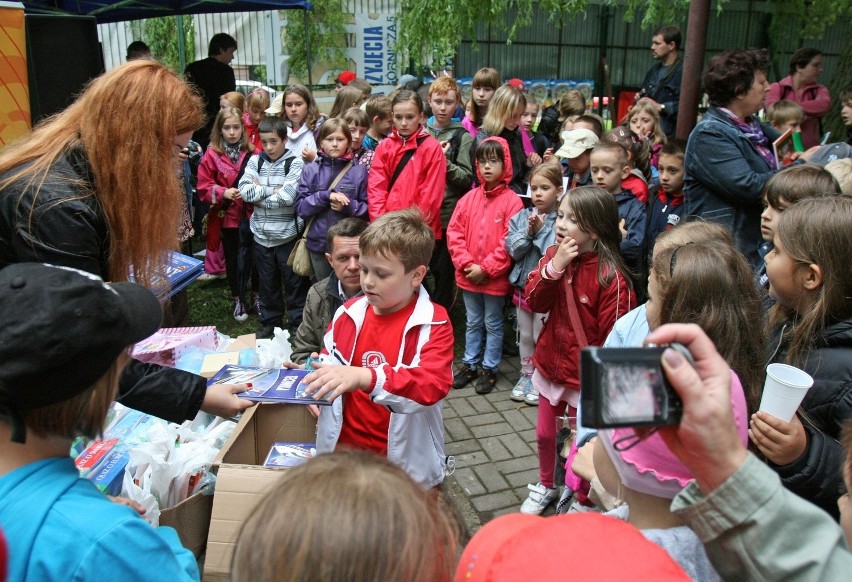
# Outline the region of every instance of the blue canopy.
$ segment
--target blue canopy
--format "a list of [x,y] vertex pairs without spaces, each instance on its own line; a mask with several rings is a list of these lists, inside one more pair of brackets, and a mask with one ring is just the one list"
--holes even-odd
[[311,3],[307,0],[122,0],[113,2],[102,0],[77,1],[47,0],[22,0],[27,14],[44,14],[90,16],[95,17],[98,23],[115,22],[183,14],[191,14],[296,9],[311,10]]

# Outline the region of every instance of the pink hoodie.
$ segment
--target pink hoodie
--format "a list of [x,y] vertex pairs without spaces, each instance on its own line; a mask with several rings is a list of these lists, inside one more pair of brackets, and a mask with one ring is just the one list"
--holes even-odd
[[[515,192],[508,187],[513,172],[509,147],[506,141],[499,137],[490,137],[482,142],[495,141],[501,145],[504,155],[503,171],[499,184],[492,190],[486,192],[478,161],[476,163],[476,172],[481,185],[473,189],[460,199],[454,211],[447,230],[447,244],[456,273],[456,282],[460,289],[492,295],[506,295],[512,288],[508,276],[513,263],[505,248],[505,240],[508,233],[510,219],[523,208],[523,203]],[[489,277],[484,283],[477,285],[466,277],[463,269],[477,263]]]

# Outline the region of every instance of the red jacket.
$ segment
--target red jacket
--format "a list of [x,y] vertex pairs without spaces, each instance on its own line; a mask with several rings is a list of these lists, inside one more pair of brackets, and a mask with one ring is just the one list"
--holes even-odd
[[[504,295],[513,289],[508,277],[513,262],[505,247],[510,219],[524,207],[517,194],[508,187],[513,175],[509,146],[503,138],[490,137],[483,141],[495,141],[501,143],[504,153],[504,159],[510,162],[504,164],[500,183],[491,192],[486,190],[477,160],[476,170],[480,185],[469,192],[458,201],[447,229],[447,245],[455,270],[456,282],[460,289],[491,295]],[[473,264],[479,264],[489,277],[483,284],[476,285],[465,276],[464,269]]]
[[[437,239],[442,238],[442,228],[440,210],[446,187],[446,159],[438,141],[430,135],[421,125],[415,134],[405,139],[401,138],[395,129],[387,138],[381,141],[376,149],[368,177],[368,209],[370,220],[374,220],[386,212],[404,209],[414,206],[418,207],[424,214]],[[389,193],[388,186],[395,171],[405,152],[412,149],[417,150],[403,170]],[[418,146],[417,138],[425,137],[422,143]]]
[[535,346],[533,361],[535,368],[550,381],[574,390],[579,390],[579,354],[581,346],[571,323],[566,292],[571,282],[578,314],[589,345],[602,346],[616,320],[636,306],[636,297],[628,282],[618,271],[607,287],[601,286],[598,280],[598,254],[592,252],[579,255],[566,269],[565,273],[560,279],[552,280],[543,277],[542,270],[555,254],[557,246],[553,245],[548,249],[536,268],[528,275],[525,296],[530,308],[537,313],[550,312]]
[[[226,153],[219,153],[208,147],[199,165],[197,177],[197,194],[201,201],[212,206],[214,210],[222,208],[223,197],[222,192],[229,188],[234,187],[244,158],[250,152],[242,151],[236,163],[232,162]],[[251,206],[238,199],[230,203],[220,224],[224,228],[238,228],[242,217],[251,215]]]

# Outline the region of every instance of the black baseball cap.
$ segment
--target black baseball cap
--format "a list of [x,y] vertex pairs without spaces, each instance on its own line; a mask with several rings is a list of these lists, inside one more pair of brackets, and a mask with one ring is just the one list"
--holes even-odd
[[19,263],[0,269],[0,410],[10,411],[13,419],[24,411],[42,407],[68,400],[92,386],[113,364],[119,354],[129,346],[153,334],[161,325],[162,311],[156,296],[144,286],[127,282],[108,284],[96,275],[71,268],[37,263]]

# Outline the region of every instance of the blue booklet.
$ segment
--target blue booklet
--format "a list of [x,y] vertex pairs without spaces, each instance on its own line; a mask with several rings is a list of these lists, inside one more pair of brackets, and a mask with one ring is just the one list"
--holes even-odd
[[[170,250],[166,262],[162,265],[159,272],[151,285],[151,289],[161,301],[165,301],[184,289],[204,273],[204,262],[195,258]],[[134,281],[132,266],[129,280]]]
[[283,469],[295,467],[303,464],[316,455],[316,445],[312,443],[276,442],[272,446],[264,462],[265,467],[277,469]]
[[234,384],[251,383],[252,387],[247,391],[237,394],[239,398],[259,402],[329,405],[326,400],[316,400],[311,396],[304,393],[304,386],[301,381],[311,371],[298,369],[274,369],[233,365],[225,366],[208,381],[207,385],[222,384]]

